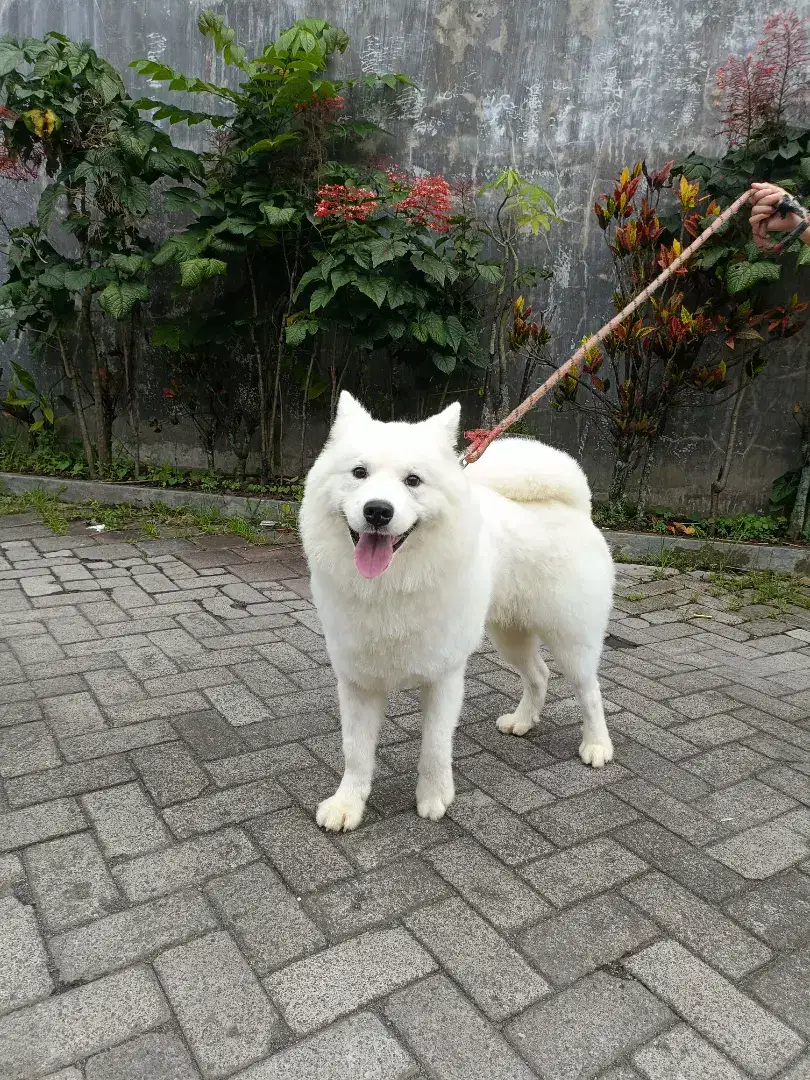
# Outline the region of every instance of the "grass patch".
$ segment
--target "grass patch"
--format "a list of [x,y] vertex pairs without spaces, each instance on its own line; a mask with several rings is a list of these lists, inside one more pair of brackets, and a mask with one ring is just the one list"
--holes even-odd
[[810,609],[810,587],[802,583],[801,579],[793,575],[774,571],[749,571],[740,574],[718,573],[710,575],[711,592],[714,596],[726,598],[726,610],[738,610],[745,606],[757,605],[771,608],[774,613],[784,612],[790,605]]
[[103,505],[95,502],[77,503],[63,503],[53,494],[36,489],[20,494],[0,494],[0,517],[33,512],[56,535],[66,535],[71,523],[82,522],[88,525],[103,524],[106,530],[123,533],[128,538],[192,538],[203,535],[234,535],[258,546],[276,546],[293,542],[297,537],[296,523],[292,515],[272,528],[260,526],[262,518],[259,504],[246,516],[225,516],[215,507],[196,508],[184,507],[169,507],[160,502],[144,507],[125,505]]
[[596,503],[593,510],[593,520],[600,527],[613,530],[655,533],[664,535],[687,536],[697,539],[715,539],[754,543],[781,543],[785,541],[788,524],[787,518],[765,515],[745,514],[705,517],[676,512],[665,508],[655,508],[645,511]]

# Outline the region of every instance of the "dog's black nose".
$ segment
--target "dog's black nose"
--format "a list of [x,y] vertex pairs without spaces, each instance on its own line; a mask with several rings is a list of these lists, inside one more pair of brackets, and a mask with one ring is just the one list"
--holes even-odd
[[375,528],[379,528],[390,523],[394,515],[394,507],[389,502],[381,500],[370,500],[364,505],[363,510],[364,518],[369,524]]

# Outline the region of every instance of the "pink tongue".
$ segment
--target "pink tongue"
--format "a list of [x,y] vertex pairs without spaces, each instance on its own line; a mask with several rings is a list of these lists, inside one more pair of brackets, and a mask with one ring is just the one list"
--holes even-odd
[[377,577],[387,569],[393,557],[393,548],[396,537],[371,533],[362,533],[355,547],[354,557],[357,570],[364,578],[371,579]]

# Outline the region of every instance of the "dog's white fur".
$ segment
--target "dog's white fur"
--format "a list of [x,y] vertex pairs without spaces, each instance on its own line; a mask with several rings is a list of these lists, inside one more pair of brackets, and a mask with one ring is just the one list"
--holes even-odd
[[[584,716],[579,754],[583,762],[599,768],[612,759],[613,749],[604,716],[597,670],[612,600],[614,569],[607,545],[590,519],[590,492],[584,473],[570,456],[533,440],[503,438],[490,446],[479,461],[462,470],[455,450],[460,409],[457,403],[420,424],[375,421],[349,394],[343,392],[329,440],[308,475],[300,516],[301,536],[311,572],[312,588],[338,684],[346,771],[335,794],[319,805],[316,821],[330,830],[352,830],[360,823],[371,786],[377,737],[390,692],[418,686],[421,690],[423,728],[416,797],[419,815],[438,820],[453,801],[452,740],[462,703],[465,665],[486,630],[503,659],[520,673],[524,694],[515,712],[500,717],[496,724],[503,733],[523,736],[539,721],[550,673],[539,652],[544,641],[577,694]],[[386,532],[397,537],[412,529],[385,572],[368,581],[355,568],[352,535],[370,530],[362,510],[371,499],[386,500],[395,510]],[[418,487],[405,486],[409,474],[421,478]],[[358,480],[352,472],[361,465],[369,475]]]

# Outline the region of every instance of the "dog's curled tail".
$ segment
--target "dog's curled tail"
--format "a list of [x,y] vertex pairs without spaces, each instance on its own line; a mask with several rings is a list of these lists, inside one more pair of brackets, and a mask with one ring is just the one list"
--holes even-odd
[[511,500],[522,503],[537,503],[560,502],[588,514],[591,510],[591,495],[586,476],[576,461],[569,454],[532,439],[520,438],[501,438],[494,442],[479,459],[467,468],[467,475],[471,481],[496,491]]

